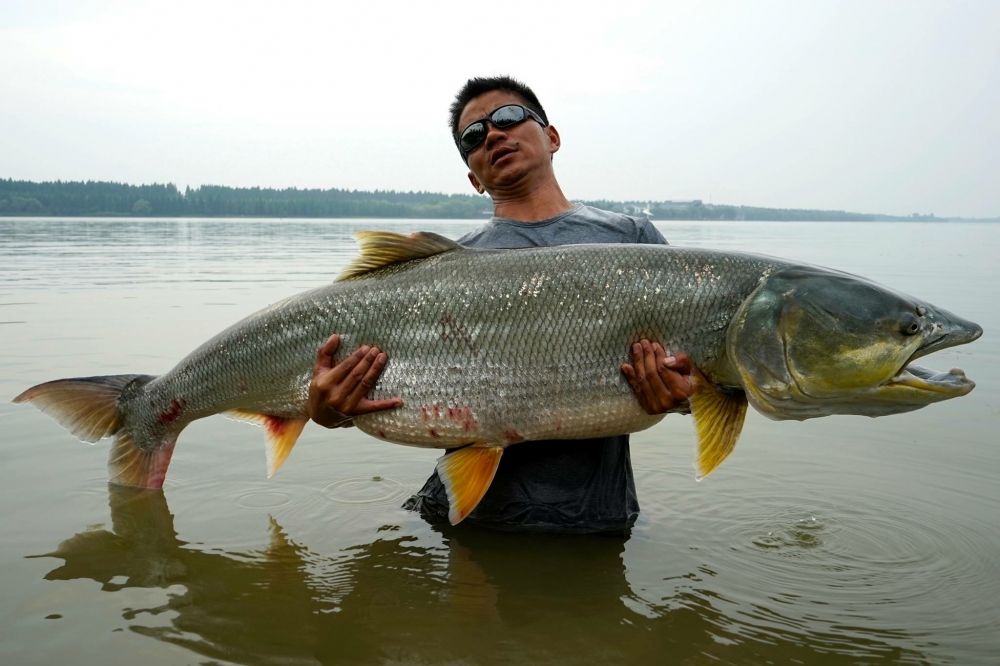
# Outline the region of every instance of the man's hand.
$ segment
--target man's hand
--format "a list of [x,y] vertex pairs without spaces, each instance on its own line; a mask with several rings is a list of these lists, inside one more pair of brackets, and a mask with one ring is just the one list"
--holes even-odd
[[693,392],[692,364],[688,356],[682,353],[668,354],[660,344],[644,339],[632,345],[632,364],[623,363],[621,369],[643,409],[650,415],[658,415],[683,406]]
[[404,403],[398,397],[380,400],[371,400],[366,397],[374,386],[387,362],[387,355],[376,347],[363,345],[335,366],[332,359],[340,344],[340,335],[333,334],[318,351],[309,390],[309,415],[312,420],[322,426],[329,428],[347,425],[353,417],[372,412],[399,407]]

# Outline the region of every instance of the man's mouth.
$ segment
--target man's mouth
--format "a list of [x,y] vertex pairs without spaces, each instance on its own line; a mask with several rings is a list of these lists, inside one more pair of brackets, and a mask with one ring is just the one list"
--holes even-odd
[[496,149],[491,153],[490,160],[491,165],[495,164],[501,159],[507,155],[515,152],[515,148],[504,146]]

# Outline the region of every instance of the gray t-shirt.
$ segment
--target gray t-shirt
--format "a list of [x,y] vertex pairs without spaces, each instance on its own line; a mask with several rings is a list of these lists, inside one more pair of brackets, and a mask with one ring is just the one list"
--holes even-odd
[[[490,488],[466,522],[504,529],[587,532],[626,531],[634,523],[639,511],[630,459],[627,435],[584,440],[551,440],[520,443],[505,450]],[[666,244],[665,239],[648,220],[581,205],[577,205],[560,216],[537,222],[524,222],[494,217],[484,226],[460,238],[458,243],[477,248],[518,248],[589,243],[625,243]],[[405,503],[403,507],[420,511],[425,518],[434,522],[447,521],[448,503],[445,491],[435,471],[420,491]]]
[[461,237],[457,242],[471,247],[484,248],[518,248],[590,243],[613,243],[668,244],[655,227],[647,220],[583,205],[578,205],[556,217],[536,222],[525,222],[495,217],[482,227]]

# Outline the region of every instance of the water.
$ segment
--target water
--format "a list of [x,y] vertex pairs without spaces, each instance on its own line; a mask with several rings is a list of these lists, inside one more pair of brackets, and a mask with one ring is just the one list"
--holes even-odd
[[[970,396],[892,418],[833,417],[802,423],[772,422],[752,412],[734,454],[706,482],[694,483],[691,464],[693,432],[689,417],[675,416],[633,438],[633,458],[642,513],[630,537],[542,537],[430,526],[398,506],[431,472],[437,452],[380,443],[358,432],[308,428],[276,478],[265,481],[262,433],[219,416],[193,424],[181,437],[163,493],[109,488],[105,482],[106,443],[85,446],[31,407],[0,402],[0,457],[5,475],[0,528],[0,662],[5,664],[346,663],[858,663],[994,663],[1000,648],[1000,460],[997,441],[1000,315],[993,299],[1000,225],[925,223],[667,223],[657,225],[674,244],[765,252],[860,273],[976,320],[987,331],[981,341],[927,358],[929,368],[963,367],[979,386]],[[433,230],[456,238],[476,222],[387,221],[0,219],[0,396],[11,397],[38,381],[78,375],[163,371],[217,330],[274,300],[327,281],[355,254],[350,234],[357,229]]]

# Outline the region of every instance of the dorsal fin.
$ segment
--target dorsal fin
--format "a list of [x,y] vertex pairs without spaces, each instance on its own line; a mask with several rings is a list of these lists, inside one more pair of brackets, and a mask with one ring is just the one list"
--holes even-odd
[[338,276],[337,280],[345,280],[357,277],[379,268],[404,261],[427,257],[461,248],[459,244],[447,238],[432,232],[418,232],[408,235],[385,231],[358,231],[354,235],[360,247],[361,254]]

